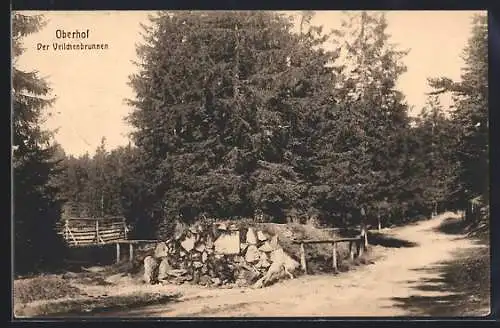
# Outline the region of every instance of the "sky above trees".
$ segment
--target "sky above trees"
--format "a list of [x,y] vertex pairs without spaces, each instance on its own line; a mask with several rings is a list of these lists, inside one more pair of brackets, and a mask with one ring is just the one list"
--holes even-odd
[[[47,26],[39,32],[29,36],[23,41],[27,51],[19,59],[18,63],[21,68],[38,70],[42,77],[46,77],[52,88],[57,100],[51,109],[46,125],[49,129],[58,129],[56,139],[68,154],[80,155],[86,152],[93,153],[104,136],[110,148],[127,143],[130,128],[123,118],[130,112],[123,99],[131,97],[132,91],[127,85],[129,75],[135,72],[135,67],[131,62],[136,59],[135,44],[141,40],[139,23],[146,22],[148,12],[44,12],[45,17],[49,20]],[[403,49],[411,49],[403,61],[409,69],[399,80],[398,87],[405,95],[409,104],[414,107],[413,113],[418,113],[425,103],[428,88],[427,77],[447,76],[453,79],[459,78],[463,64],[460,55],[470,33],[470,19],[474,12],[459,11],[455,12],[444,11],[438,12],[421,11],[405,12],[396,11],[387,13],[388,31],[392,36],[391,41]],[[89,42],[109,43],[109,50],[82,53],[77,51],[37,51],[36,47],[39,42],[51,44],[57,40],[54,32],[58,29],[71,30],[78,29],[83,30],[90,29]],[[316,12],[312,24],[323,25],[326,30],[339,27],[341,12]]]

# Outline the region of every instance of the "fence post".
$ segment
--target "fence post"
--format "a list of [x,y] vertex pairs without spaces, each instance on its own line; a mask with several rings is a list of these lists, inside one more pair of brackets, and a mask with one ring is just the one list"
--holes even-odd
[[366,248],[368,247],[367,231],[367,227],[366,224],[362,224],[361,231],[361,237],[363,237],[362,243],[363,241],[363,247]]
[[99,221],[96,217],[96,222],[95,226],[96,232],[96,244],[99,244]]
[[120,260],[120,245],[117,241],[116,246],[116,263],[118,264]]
[[129,262],[132,262],[133,260],[134,251],[133,249],[133,245],[131,242],[129,245]]
[[354,260],[354,252],[353,248],[354,244],[353,241],[350,241],[349,244],[349,256],[351,261]]
[[364,244],[363,239],[360,238],[359,242],[358,243],[358,257],[362,256],[364,249]]
[[300,255],[301,267],[305,274],[307,274],[307,270],[306,259],[305,254],[304,243],[301,243],[300,246]]
[[332,260],[333,270],[336,274],[337,270],[337,249],[336,244],[334,241],[332,244],[332,256],[333,254]]
[[64,237],[66,242],[69,243],[69,220],[67,219],[65,219],[64,232]]
[[124,218],[122,219],[124,231],[123,236],[124,234],[123,238],[126,239],[127,239],[128,230],[126,222],[126,219]]

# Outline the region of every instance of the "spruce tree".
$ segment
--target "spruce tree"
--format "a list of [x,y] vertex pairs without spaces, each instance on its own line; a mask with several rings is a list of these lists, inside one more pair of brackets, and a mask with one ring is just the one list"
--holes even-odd
[[260,210],[272,218],[283,219],[295,206],[303,210],[306,205],[296,206],[305,191],[304,177],[308,147],[306,141],[309,128],[305,123],[306,115],[315,102],[314,97],[319,90],[329,86],[331,71],[324,67],[333,55],[321,50],[313,50],[312,46],[319,38],[312,34],[300,36],[291,32],[291,19],[282,15],[266,12],[177,12],[160,14],[151,20],[152,26],[146,30],[145,44],[138,49],[141,59],[140,72],[130,79],[137,96],[131,103],[136,109],[129,118],[136,131],[134,138],[139,150],[150,155],[142,162],[149,186],[149,198],[155,202],[153,211],[160,217],[172,218],[179,215],[188,220],[203,214],[218,217],[230,217],[251,216]]
[[477,15],[473,17],[471,35],[465,48],[462,57],[465,63],[460,81],[453,81],[448,78],[436,78],[429,81],[434,90],[433,94],[450,93],[454,96],[454,107],[451,112],[452,118],[458,129],[459,145],[457,151],[457,158],[461,165],[460,190],[462,201],[482,194],[487,202],[488,198],[489,188],[489,155],[488,151],[489,129],[488,102],[488,36],[487,15]]
[[60,215],[60,203],[57,197],[58,190],[52,182],[52,178],[60,172],[59,159],[55,157],[57,148],[52,142],[52,133],[41,128],[46,116],[45,110],[55,101],[50,96],[50,88],[45,80],[39,77],[37,71],[29,72],[20,70],[17,65],[17,60],[24,50],[22,43],[23,37],[36,32],[44,26],[43,16],[27,16],[15,12],[12,17],[12,43],[13,49],[12,94],[13,102],[12,106],[13,150],[12,157],[14,193],[14,209],[13,213],[14,233],[14,271],[18,273],[44,268],[57,262],[62,255],[57,251],[61,244],[55,230],[55,223]]
[[376,205],[387,199],[393,204],[397,203],[401,171],[404,154],[404,135],[408,126],[407,105],[402,94],[395,87],[398,78],[407,68],[400,62],[407,52],[399,50],[389,42],[390,38],[386,31],[387,23],[384,14],[362,12],[348,15],[340,30],[334,31],[334,43],[341,48],[345,64],[341,71],[341,78],[336,80],[336,109],[329,112],[322,131],[323,139],[318,152],[322,165],[320,170],[323,183],[322,190],[327,191],[322,201],[329,206],[326,210],[340,209],[338,215],[345,216],[345,212],[352,212],[355,216],[363,206],[369,215],[374,214]]
[[421,208],[427,209],[442,206],[449,202],[452,195],[456,190],[458,175],[458,167],[456,161],[457,134],[456,127],[451,120],[445,114],[438,97],[434,96],[430,96],[426,105],[418,116],[417,123],[415,130],[415,137],[419,139],[419,145],[412,150],[417,155],[416,159],[420,165],[421,171],[414,170],[415,184],[420,185],[420,194],[414,192],[413,197],[417,199]]

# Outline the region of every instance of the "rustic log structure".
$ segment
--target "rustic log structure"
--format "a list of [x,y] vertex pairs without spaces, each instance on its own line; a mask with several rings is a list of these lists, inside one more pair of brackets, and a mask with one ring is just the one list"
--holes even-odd
[[121,240],[126,240],[129,232],[124,218],[120,217],[114,217],[112,218],[68,218],[59,223],[57,227],[58,232],[70,247],[80,247],[102,245]]

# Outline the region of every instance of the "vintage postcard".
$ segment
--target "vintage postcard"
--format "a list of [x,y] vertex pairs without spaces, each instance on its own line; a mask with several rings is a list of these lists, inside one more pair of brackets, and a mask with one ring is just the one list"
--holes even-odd
[[165,11],[12,11],[13,313],[15,318],[88,317],[147,318],[210,317],[484,317],[490,313],[488,57],[487,12],[470,11]]

